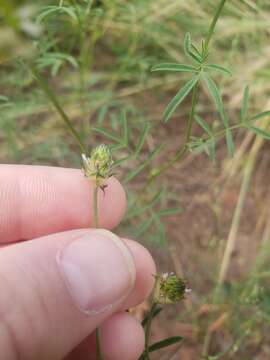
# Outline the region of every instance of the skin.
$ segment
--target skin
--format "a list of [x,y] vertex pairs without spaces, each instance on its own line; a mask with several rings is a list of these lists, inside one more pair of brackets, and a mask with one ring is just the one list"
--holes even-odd
[[[91,184],[85,179],[80,170],[33,166],[0,165],[0,277],[1,281],[0,304],[0,339],[1,357],[6,360],[29,360],[33,359],[72,360],[96,359],[94,329],[100,327],[102,350],[106,360],[137,360],[144,348],[144,334],[140,324],[125,310],[144,301],[152,290],[155,271],[155,265],[148,251],[138,243],[128,239],[116,238],[116,242],[126,253],[130,262],[131,280],[125,284],[125,295],[106,310],[96,314],[89,314],[78,308],[68,290],[56,260],[60,249],[64,251],[71,244],[78,242],[82,238],[95,239],[95,231],[91,230],[93,219],[91,204],[92,192]],[[111,231],[120,222],[125,212],[126,198],[122,185],[114,178],[110,178],[105,193],[99,192],[99,217],[100,227]],[[115,271],[108,273],[112,281],[118,283],[118,270],[116,265]],[[104,251],[104,263],[111,261],[114,253]],[[109,231],[105,231],[101,234],[105,242],[114,237]],[[92,241],[91,246],[99,246],[99,242]],[[107,294],[108,299],[116,294]],[[95,276],[99,276],[94,269]]]

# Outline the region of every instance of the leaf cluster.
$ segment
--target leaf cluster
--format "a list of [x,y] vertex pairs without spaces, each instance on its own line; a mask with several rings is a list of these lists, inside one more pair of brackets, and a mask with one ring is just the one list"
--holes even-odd
[[198,113],[194,114],[195,121],[203,130],[205,135],[198,138],[191,136],[187,139],[189,143],[185,144],[191,151],[205,151],[209,156],[211,160],[215,160],[216,156],[216,142],[225,137],[229,156],[232,157],[235,151],[235,146],[232,131],[241,128],[245,128],[266,139],[270,139],[270,134],[256,126],[256,121],[270,115],[270,111],[263,112],[251,117],[248,116],[249,94],[249,87],[245,86],[243,97],[239,120],[237,124],[231,125],[228,114],[225,109],[220,88],[212,76],[212,72],[231,76],[232,74],[230,70],[218,64],[213,64],[208,62],[209,54],[208,50],[205,45],[204,41],[202,41],[200,50],[196,45],[191,42],[191,38],[189,33],[187,33],[184,40],[184,51],[187,57],[191,60],[192,64],[164,63],[158,64],[151,69],[155,72],[160,71],[182,73],[189,75],[190,79],[179,89],[177,93],[167,106],[163,115],[163,121],[168,122],[172,117],[177,108],[198,85],[202,86],[206,88],[210,97],[214,103],[215,109],[221,121],[223,128],[213,132],[211,124],[203,119]]

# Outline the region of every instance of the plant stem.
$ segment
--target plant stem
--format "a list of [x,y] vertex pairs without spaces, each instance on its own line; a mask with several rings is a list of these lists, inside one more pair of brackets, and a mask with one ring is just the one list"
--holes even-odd
[[145,360],[150,360],[149,353],[149,347],[151,331],[152,320],[156,309],[158,305],[156,301],[155,300],[155,295],[158,284],[158,281],[156,277],[154,287],[152,294],[150,305],[150,310],[148,315],[147,320],[145,327],[145,349],[140,359]]
[[145,347],[144,358],[145,360],[149,360],[149,346],[151,330],[151,326],[153,317],[153,315],[157,306],[156,302],[153,299],[151,305],[151,306],[145,330]]
[[199,81],[197,81],[197,82],[193,89],[192,94],[192,100],[191,109],[189,115],[187,127],[186,134],[185,144],[184,146],[186,147],[190,140],[192,129],[194,118],[196,107],[198,100],[198,95]]
[[94,1],[92,0],[88,0],[86,7],[82,13],[76,1],[72,0],[72,3],[74,7],[76,12],[79,29],[78,39],[79,43],[80,52],[78,61],[79,67],[80,99],[82,112],[81,133],[84,139],[88,133],[88,136],[91,129],[87,126],[88,122],[84,120],[87,112],[85,94],[87,89],[86,84],[85,76],[89,66],[88,66],[90,54],[89,51],[89,42],[90,36],[87,36],[87,24],[90,17],[92,5]]
[[149,178],[146,184],[147,186],[157,177],[162,173],[165,171],[178,161],[182,159],[186,154],[188,150],[188,144],[190,140],[192,129],[194,118],[198,97],[199,82],[197,82],[193,89],[192,94],[192,100],[191,109],[189,113],[189,115],[184,145],[179,149],[174,158],[173,158],[167,163],[163,166],[153,175]]
[[209,44],[213,35],[216,25],[221,13],[224,6],[226,2],[226,0],[221,0],[214,17],[210,25],[205,41],[205,49],[207,50],[209,46]]
[[93,224],[95,228],[98,228],[98,187],[96,186],[94,186],[93,193],[93,220],[94,220]]
[[100,339],[100,333],[99,328],[96,328],[95,334],[96,336],[96,345],[97,359],[99,360],[103,360],[103,356],[101,348]]
[[[93,216],[94,222],[93,224],[95,228],[98,228],[98,187],[95,185],[93,189]],[[98,328],[97,328],[95,332],[96,338],[96,347],[97,359],[99,360],[103,360],[103,358],[100,340],[100,332]]]
[[46,95],[53,105],[66,125],[69,131],[72,136],[76,141],[78,144],[82,153],[87,153],[87,150],[78,132],[77,132],[73,126],[71,121],[68,116],[63,109],[58,101],[58,100],[52,89],[49,86],[46,81],[43,77],[38,71],[34,65],[30,65],[30,67],[31,71],[38,83],[40,87]]

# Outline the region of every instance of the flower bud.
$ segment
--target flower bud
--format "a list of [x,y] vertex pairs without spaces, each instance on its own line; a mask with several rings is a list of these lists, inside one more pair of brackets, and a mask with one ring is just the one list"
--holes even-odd
[[92,150],[89,157],[82,153],[83,171],[84,175],[94,181],[97,187],[104,188],[104,184],[108,178],[112,176],[112,169],[113,161],[112,157],[111,152],[108,146],[103,143]]
[[166,274],[156,275],[156,285],[154,295],[154,301],[159,304],[172,304],[181,301],[184,297],[186,293],[191,291],[186,287],[186,283],[180,278],[178,278],[175,274],[171,273],[164,273]]

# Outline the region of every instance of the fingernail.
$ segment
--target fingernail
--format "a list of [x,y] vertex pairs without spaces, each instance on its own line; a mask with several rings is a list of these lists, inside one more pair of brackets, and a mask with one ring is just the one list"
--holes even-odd
[[58,254],[57,261],[60,267],[61,272],[67,287],[76,305],[84,312],[91,314],[99,313],[116,304],[122,302],[132,289],[135,281],[135,268],[132,255],[121,240],[115,235],[105,230],[90,230],[89,232],[71,243]]

